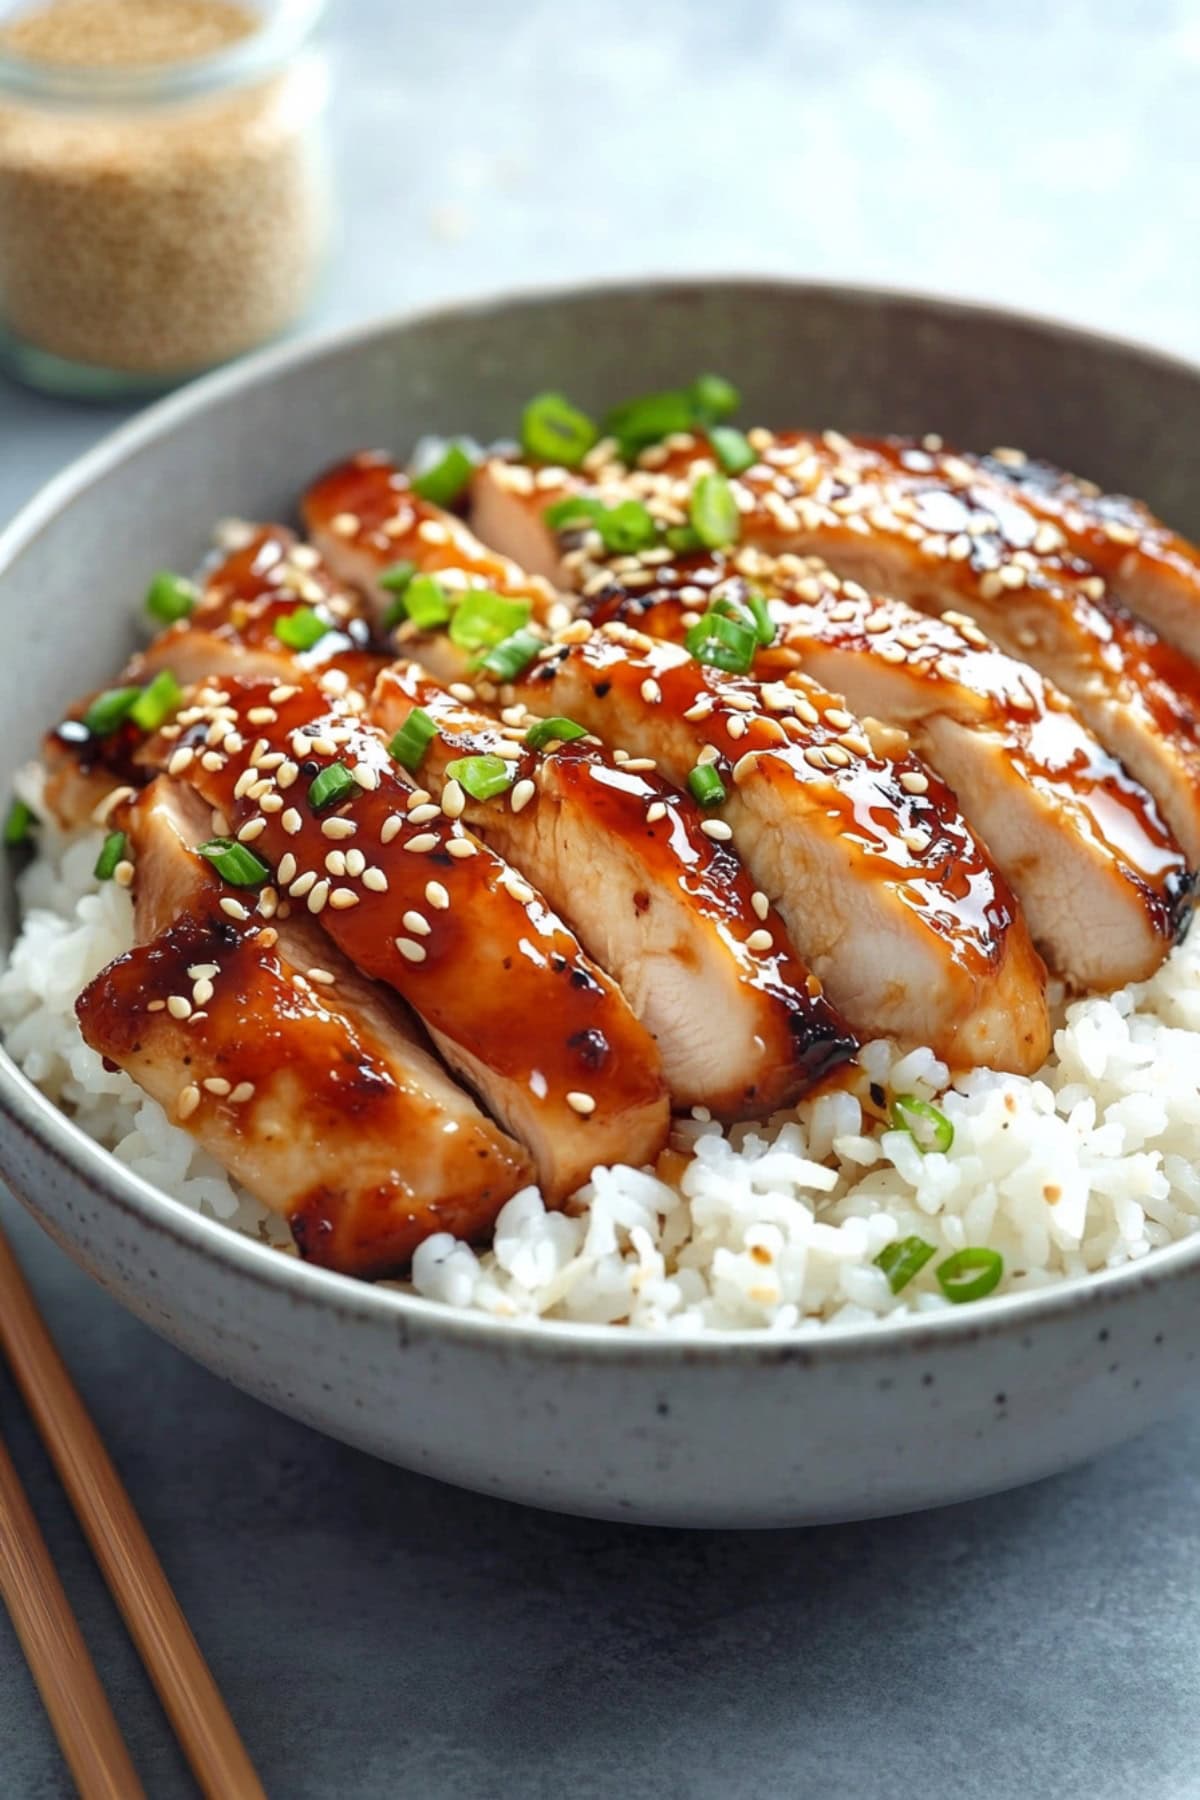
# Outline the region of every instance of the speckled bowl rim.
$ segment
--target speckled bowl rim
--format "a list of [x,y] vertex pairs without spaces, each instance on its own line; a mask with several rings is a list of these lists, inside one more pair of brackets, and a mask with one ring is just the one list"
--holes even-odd
[[[332,1308],[346,1321],[400,1326],[406,1336],[465,1341],[557,1359],[709,1363],[843,1362],[1007,1335],[1085,1310],[1103,1314],[1127,1297],[1200,1270],[1200,1232],[1128,1264],[960,1309],[891,1317],[869,1325],[676,1333],[557,1320],[497,1319],[308,1265],[176,1200],[122,1165],[25,1077],[0,1044],[0,1119],[27,1137],[86,1187],[143,1228],[171,1236],[216,1264],[280,1290],[295,1303]],[[720,288],[727,292],[864,303],[899,302],[945,317],[1031,327],[1107,351],[1130,354],[1196,381],[1200,365],[1137,340],[1082,327],[1055,317],[948,295],[932,295],[886,285],[750,276],[689,275],[543,285],[383,315],[268,348],[197,380],[118,427],[42,487],[0,534],[0,583],[20,553],[77,497],[158,438],[202,419],[211,402],[273,382],[312,359],[370,344],[404,329],[554,301],[567,303],[600,293],[614,297],[683,294]]]

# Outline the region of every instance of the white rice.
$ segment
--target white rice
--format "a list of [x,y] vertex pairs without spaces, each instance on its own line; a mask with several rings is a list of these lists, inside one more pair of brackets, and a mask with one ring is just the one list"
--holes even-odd
[[[808,1331],[949,1306],[935,1279],[938,1260],[966,1246],[990,1246],[1004,1257],[1002,1292],[1037,1288],[1131,1261],[1200,1229],[1200,931],[1149,982],[1070,1005],[1063,1015],[1049,1063],[1033,1080],[981,1070],[953,1082],[928,1048],[902,1055],[882,1041],[861,1053],[868,1075],[888,1091],[935,1099],[955,1128],[950,1152],[921,1154],[908,1132],[871,1129],[852,1093],[829,1093],[765,1122],[724,1132],[713,1123],[678,1125],[675,1144],[692,1152],[677,1189],[644,1170],[599,1167],[568,1213],[547,1212],[536,1189],[525,1189],[503,1207],[491,1249],[480,1252],[441,1233],[417,1250],[412,1286],[435,1301],[500,1317],[623,1323],[684,1335],[704,1330]],[[131,903],[122,888],[92,879],[98,833],[62,840],[45,827],[41,853],[19,880],[24,926],[0,981],[0,1025],[13,1061],[88,1132],[175,1200],[283,1245],[287,1228],[236,1187],[197,1143],[122,1073],[108,1073],[78,1034],[73,1004],[84,983],[131,943]],[[908,1234],[922,1237],[939,1253],[898,1297],[873,1260],[885,1245]]]

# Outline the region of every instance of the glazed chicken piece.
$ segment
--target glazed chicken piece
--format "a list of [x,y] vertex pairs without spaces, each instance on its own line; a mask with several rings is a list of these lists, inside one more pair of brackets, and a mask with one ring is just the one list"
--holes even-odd
[[135,925],[139,946],[108,967],[85,989],[76,1006],[84,1038],[94,1049],[127,1072],[264,1204],[287,1219],[301,1256],[348,1274],[375,1277],[401,1272],[421,1239],[443,1229],[471,1239],[487,1235],[504,1200],[533,1177],[528,1158],[447,1075],[403,1005],[355,971],[307,916],[266,924],[254,917],[234,918],[220,907],[223,883],[194,847],[210,835],[210,810],[193,791],[161,777],[115,815],[127,833],[135,870]]
[[[594,737],[552,738],[539,748],[525,741],[535,721],[518,707],[506,710],[503,723],[449,694],[413,663],[398,663],[380,675],[370,710],[372,718],[390,733],[404,728],[418,707],[438,727],[421,756],[416,778],[439,799],[508,860],[516,864],[578,933],[585,947],[619,982],[632,1008],[656,1039],[676,1106],[703,1105],[722,1117],[744,1117],[778,1110],[852,1053],[855,1040],[792,951],[777,914],[750,881],[729,844],[709,836],[701,808],[634,758],[612,756]],[[489,799],[472,799],[450,772],[458,758],[501,758],[494,772],[505,785]]]
[[660,771],[679,785],[699,762],[711,759],[727,794],[707,829],[733,839],[752,878],[778,907],[793,941],[853,1028],[864,1037],[891,1034],[911,1044],[929,1044],[955,1068],[979,1064],[1030,1072],[1042,1063],[1050,1044],[1043,971],[1011,892],[959,815],[951,792],[912,756],[879,750],[834,697],[801,676],[785,692],[769,695],[748,678],[718,673],[678,647],[611,624],[536,664],[517,686],[517,696],[532,712],[572,717],[609,741],[654,758]]
[[[146,649],[134,655],[113,685],[114,689],[142,687],[168,672],[181,687],[226,673],[282,682],[331,667],[341,668],[351,685],[368,693],[384,660],[368,649],[369,633],[360,601],[332,579],[313,547],[301,544],[286,526],[247,527],[244,536],[208,574],[193,614],[160,632]],[[47,769],[46,802],[61,825],[69,830],[101,815],[106,798],[117,785],[141,785],[148,772],[141,753],[147,733],[127,716],[106,733],[90,731],[84,721],[98,695],[88,694],[71,708],[68,717],[44,739],[43,760]]]
[[[937,615],[948,609],[968,615],[1006,654],[1031,664],[1071,698],[1085,724],[1152,794],[1193,867],[1200,863],[1200,669],[1107,594],[1104,578],[1065,552],[1064,530],[1025,507],[1015,485],[1003,486],[980,464],[900,440],[851,439],[839,434],[749,433],[760,460],[731,483],[739,510],[740,541],[726,553],[727,571],[755,581],[763,558],[793,557],[796,578],[806,573],[800,558],[817,554],[841,576]],[[494,459],[475,480],[472,518],[496,548],[522,555],[532,569],[590,595],[617,573],[625,587],[654,584],[668,565],[685,577],[694,559],[653,549],[651,566],[636,558],[607,560],[594,531],[551,532],[543,513],[555,500],[586,491],[609,503],[638,498],[663,527],[685,524],[696,480],[716,467],[705,439],[685,437],[643,452],[634,470],[614,461],[583,477],[570,470],[540,470],[531,488],[529,469]]]
[[[1004,655],[967,618],[951,613],[935,619],[896,601],[880,599],[824,569],[785,581],[777,565],[759,570],[755,590],[767,596],[777,640],[755,657],[755,677],[788,681],[797,668],[844,697],[852,711],[904,728],[913,747],[951,786],[968,818],[1019,897],[1034,940],[1059,974],[1076,987],[1110,987],[1145,978],[1160,964],[1186,920],[1191,887],[1185,859],[1149,795],[1084,727],[1065,698],[1031,668]],[[626,591],[616,579],[592,601],[597,620],[617,617],[659,636],[681,641],[696,610],[669,575],[659,587]],[[750,587],[741,577],[719,579],[720,565],[689,570],[688,588],[704,576],[706,595],[744,604]]]
[[666,1139],[668,1104],[656,1047],[610,978],[585,955],[575,937],[522,876],[408,783],[340,670],[328,670],[321,679],[280,686],[232,679],[202,688],[149,748],[156,761],[197,789],[218,813],[213,828],[265,861],[259,881],[252,873],[244,897],[225,896],[223,909],[234,918],[255,908],[264,920],[304,908],[363,973],[396,989],[421,1017],[440,1051],[511,1131],[531,1149],[546,1198],[559,1201],[581,1184],[598,1162],[651,1162]]

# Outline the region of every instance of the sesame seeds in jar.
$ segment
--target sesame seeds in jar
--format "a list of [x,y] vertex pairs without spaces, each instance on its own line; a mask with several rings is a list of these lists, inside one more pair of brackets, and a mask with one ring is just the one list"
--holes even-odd
[[0,334],[15,373],[57,391],[103,394],[166,386],[274,337],[293,321],[307,299],[323,253],[327,211],[319,132],[324,96],[324,72],[307,45],[320,0],[279,0],[273,5],[226,0],[50,0],[14,6],[0,1]]

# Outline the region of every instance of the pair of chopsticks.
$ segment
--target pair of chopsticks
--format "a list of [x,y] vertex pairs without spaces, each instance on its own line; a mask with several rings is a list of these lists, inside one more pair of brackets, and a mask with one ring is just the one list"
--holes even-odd
[[[5,1236],[0,1229],[0,1346],[202,1792],[214,1800],[265,1800],[265,1794],[206,1663],[129,1498],[53,1342]],[[12,1461],[0,1442],[0,1589],[82,1800],[139,1800],[144,1791]]]

